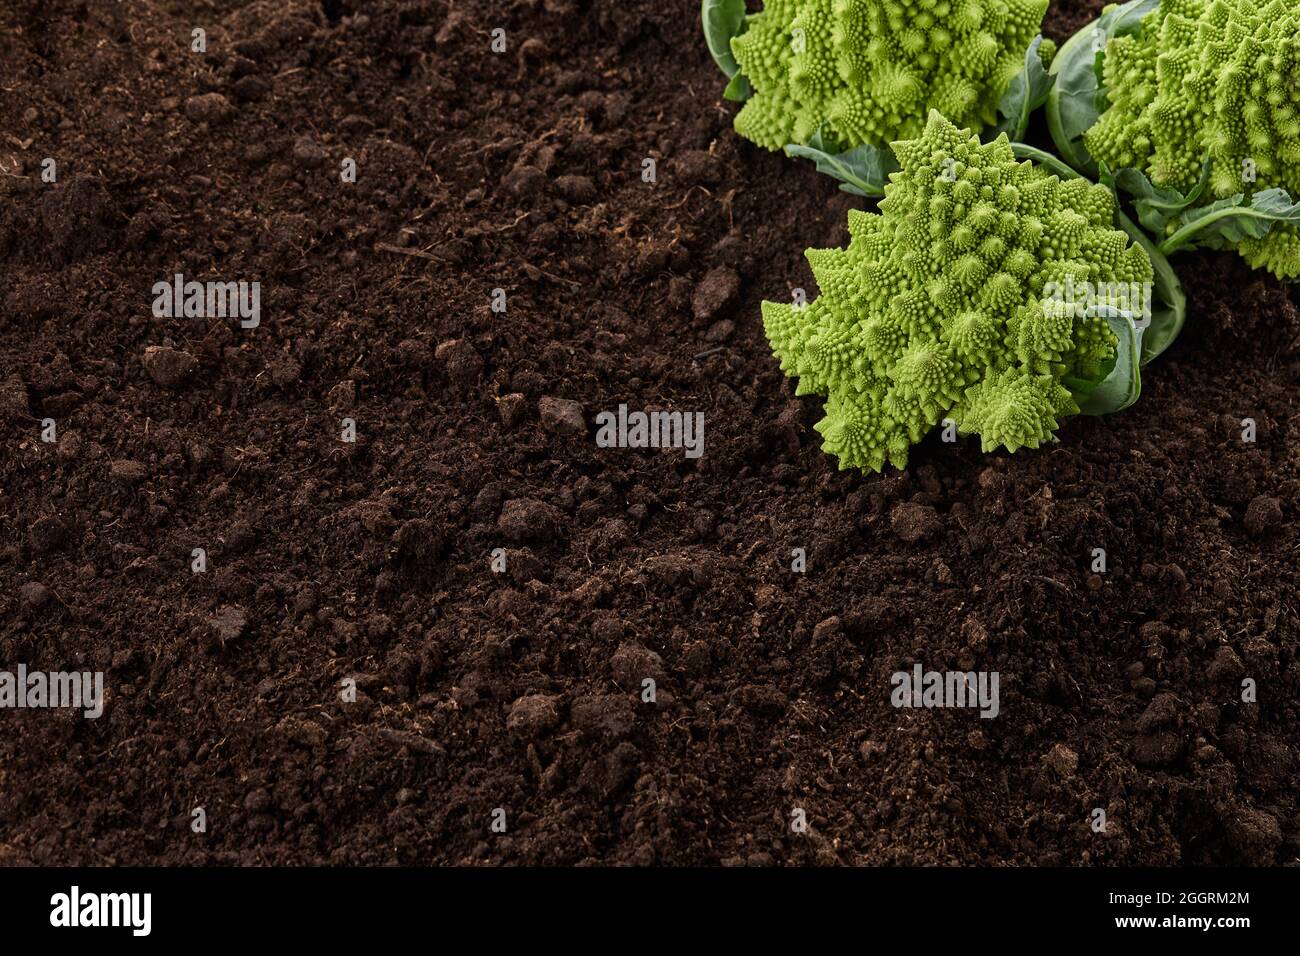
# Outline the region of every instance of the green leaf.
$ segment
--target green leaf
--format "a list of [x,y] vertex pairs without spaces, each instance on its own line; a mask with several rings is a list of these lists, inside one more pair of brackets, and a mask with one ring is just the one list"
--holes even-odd
[[730,43],[731,39],[742,34],[747,25],[745,0],[702,0],[701,17],[706,43],[716,64],[729,79],[735,77],[741,70],[732,52]]
[[805,145],[787,144],[783,150],[790,157],[813,160],[818,171],[841,181],[840,190],[865,197],[879,197],[884,195],[884,186],[890,173],[897,170],[899,166],[891,150],[863,144],[844,152],[833,154],[827,152],[820,131]]
[[1183,224],[1161,244],[1160,251],[1166,254],[1187,247],[1219,249],[1236,246],[1245,238],[1262,239],[1277,223],[1300,224],[1300,203],[1293,201],[1286,189],[1273,188],[1257,192],[1248,202],[1242,193],[1203,207],[1185,212],[1179,221]]
[[1160,0],[1131,0],[1131,2],[1103,9],[1103,14],[1099,19],[1099,24],[1106,28],[1109,36],[1131,35],[1139,32],[1146,17],[1160,7]]
[[1143,226],[1156,235],[1163,235],[1169,222],[1175,219],[1201,199],[1209,185],[1212,161],[1207,157],[1199,180],[1195,187],[1185,196],[1174,189],[1155,186],[1141,171],[1134,168],[1123,168],[1113,175],[1115,185],[1134,198],[1134,207]]
[[1102,15],[1097,19],[1096,24],[1105,40],[1101,43],[1089,42],[1096,55],[1094,66],[1095,74],[1098,80],[1102,80],[1102,70],[1105,42],[1114,37],[1140,34],[1148,16],[1160,8],[1162,0],[1131,0],[1122,4],[1110,4],[1103,8]]
[[1013,79],[999,102],[999,111],[1004,118],[992,130],[994,136],[1005,132],[1012,141],[1023,139],[1028,126],[1030,115],[1046,101],[1055,79],[1044,67],[1040,53],[1043,38],[1040,33],[1030,44],[1026,51],[1024,68]]
[[1076,34],[1059,51],[1049,71],[1057,78],[1047,100],[1048,129],[1059,153],[1073,168],[1092,173],[1096,168],[1083,142],[1083,134],[1095,124],[1100,115],[1097,106],[1098,86],[1094,69],[1096,56],[1091,47],[1091,32],[1100,29],[1094,25]]
[[1067,379],[1066,385],[1071,389],[1083,415],[1105,415],[1125,409],[1137,401],[1141,392],[1141,365],[1143,330],[1138,328],[1130,314],[1109,306],[1101,305],[1089,310],[1089,314],[1104,317],[1118,341],[1115,357],[1095,380],[1088,382]]
[[1131,0],[1123,5],[1109,7],[1097,21],[1082,28],[1058,52],[1049,72],[1057,78],[1047,97],[1047,116],[1049,131],[1060,155],[1074,168],[1093,178],[1097,177],[1098,170],[1083,141],[1083,136],[1096,123],[1105,104],[1104,90],[1101,84],[1101,66],[1104,59],[1104,47],[1111,37],[1138,33],[1146,16],[1158,8],[1160,0]]
[[723,97],[730,101],[743,102],[749,99],[753,91],[748,79],[743,73],[737,72],[731,79],[724,91]]

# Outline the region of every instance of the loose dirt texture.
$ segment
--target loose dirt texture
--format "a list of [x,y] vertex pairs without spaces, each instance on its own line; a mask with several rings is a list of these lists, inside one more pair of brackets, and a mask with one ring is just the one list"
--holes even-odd
[[[818,445],[819,400],[796,398],[764,344],[757,303],[814,287],[801,250],[844,242],[851,198],[807,167],[740,142],[697,27],[697,3],[372,1],[202,3],[10,1],[0,15],[0,668],[103,669],[110,700],[98,722],[60,712],[0,710],[0,863],[1268,864],[1298,860],[1300,411],[1295,297],[1225,253],[1179,258],[1193,306],[1185,337],[1147,373],[1141,404],[1106,420],[1070,419],[1055,446],[1008,456],[928,439],[905,473],[840,474]],[[619,405],[705,412],[705,455],[596,448],[593,416]],[[889,675],[913,666],[1000,672],[1001,715],[891,708]],[[151,316],[152,285],[174,275],[261,282],[262,322]],[[1047,27],[1059,41],[1101,5],[1061,0]],[[193,27],[207,29],[207,55],[189,52]],[[790,832],[793,808],[807,810],[808,833]],[[1258,683],[1258,704],[1240,701],[1244,677]],[[1091,574],[1093,548],[1107,550],[1107,573]],[[643,678],[657,681],[657,704],[640,702]],[[45,156],[57,160],[57,184],[40,181]],[[357,160],[357,183],[339,181],[344,158]],[[43,418],[56,421],[57,444],[39,440]],[[793,548],[806,549],[807,573],[790,571]],[[192,549],[206,549],[207,572],[191,573]],[[505,808],[508,833],[491,832],[493,809]],[[343,418],[356,420],[356,444],[340,441]],[[642,182],[644,158],[657,160],[658,183]],[[492,549],[506,549],[507,572],[492,572]],[[205,808],[207,833],[191,832],[194,808]],[[490,311],[494,288],[506,290],[507,312]],[[509,51],[489,51],[499,26]]]

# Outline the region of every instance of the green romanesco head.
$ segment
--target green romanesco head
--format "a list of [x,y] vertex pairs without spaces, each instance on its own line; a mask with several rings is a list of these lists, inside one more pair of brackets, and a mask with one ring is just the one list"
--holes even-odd
[[824,142],[838,152],[865,143],[876,146],[920,134],[927,107],[938,109],[958,124],[979,130],[995,121],[1000,98],[1023,65],[1026,49],[1038,31],[1049,0],[765,0],[764,9],[750,18],[747,31],[732,40],[732,52],[755,92],[735,118],[737,133],[772,151],[791,143],[807,143],[820,129]]
[[[1111,38],[1106,47],[1103,70],[1109,105],[1084,139],[1091,156],[1113,168],[1136,167],[1154,183],[1186,193],[1197,183],[1207,157],[1213,164],[1207,202],[1273,187],[1284,187],[1293,197],[1300,196],[1300,6],[1283,0],[1164,0],[1147,18],[1138,35]],[[1283,278],[1300,278],[1300,232],[1289,226],[1277,226],[1261,239],[1245,239],[1237,249],[1254,268],[1266,268]]]
[[1106,322],[1070,304],[1081,300],[1057,293],[1086,283],[1146,287],[1153,276],[1148,256],[1112,226],[1114,207],[1110,191],[1081,179],[1063,182],[1030,163],[1017,161],[1005,136],[987,145],[932,111],[923,133],[916,139],[892,144],[902,166],[887,185],[879,214],[849,212],[849,247],[806,253],[822,294],[806,305],[763,302],[764,329],[785,374],[799,377],[797,393],[826,395],[825,417],[816,427],[842,468],[881,470],[886,462],[904,468],[910,447],[947,417],[964,433],[979,433],[984,449],[1034,447],[1051,437],[1061,417],[1079,411],[1064,381],[1067,377],[1093,378],[1113,355],[1117,343]]

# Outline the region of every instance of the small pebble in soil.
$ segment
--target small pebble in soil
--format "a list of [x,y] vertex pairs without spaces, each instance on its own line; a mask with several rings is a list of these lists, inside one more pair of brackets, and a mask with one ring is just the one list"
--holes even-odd
[[539,194],[545,185],[546,177],[544,173],[535,166],[525,165],[513,169],[502,178],[502,186],[513,197],[520,200],[529,199]]
[[497,398],[496,402],[499,415],[503,425],[507,428],[513,428],[523,419],[527,405],[526,397],[520,393],[511,393]]
[[234,109],[226,97],[220,93],[213,92],[190,97],[185,102],[184,108],[186,116],[194,123],[207,123],[211,125],[217,125],[226,121],[233,115]]
[[695,287],[692,298],[692,308],[695,319],[701,323],[710,322],[734,302],[740,292],[740,276],[730,267],[718,267],[708,272]]
[[734,331],[735,325],[733,321],[729,319],[724,319],[716,322],[709,328],[704,337],[705,341],[711,343],[723,343],[730,339]]
[[474,346],[464,339],[447,340],[438,345],[435,351],[435,358],[443,363],[449,378],[453,384],[464,387],[476,383],[483,371],[484,363]]
[[665,674],[663,661],[659,654],[635,643],[625,643],[620,645],[610,659],[610,670],[616,681],[626,689],[638,691],[642,690],[642,682],[647,678],[654,680],[657,685],[664,682]]
[[554,506],[538,499],[510,499],[504,503],[497,524],[498,530],[511,541],[548,541],[556,536],[562,520],[562,513]]
[[543,428],[552,433],[562,435],[574,435],[582,433],[586,427],[581,403],[573,400],[545,396],[539,399],[538,406],[539,415]]
[[1272,497],[1261,495],[1251,500],[1247,507],[1242,524],[1252,536],[1261,537],[1273,532],[1283,521],[1283,514],[1280,501]]
[[146,371],[156,384],[166,388],[177,388],[184,384],[198,366],[198,362],[190,353],[164,346],[147,346],[144,352],[142,362]]
[[575,204],[588,204],[594,201],[597,195],[595,185],[590,177],[578,175],[565,175],[559,177],[555,183],[556,192],[567,200]]
[[328,152],[311,137],[305,135],[300,137],[295,141],[292,152],[294,161],[301,167],[309,169],[316,169],[324,165],[328,158]]

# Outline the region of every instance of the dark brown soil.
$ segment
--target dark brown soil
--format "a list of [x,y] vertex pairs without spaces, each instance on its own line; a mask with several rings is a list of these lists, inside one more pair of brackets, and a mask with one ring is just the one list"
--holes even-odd
[[[1186,335],[1147,375],[1141,404],[1107,420],[1070,419],[1054,447],[1008,455],[928,440],[905,473],[838,474],[812,429],[820,403],[795,397],[764,344],[757,304],[813,285],[801,251],[844,241],[851,199],[807,167],[740,142],[697,27],[697,5],[536,0],[265,0],[194,3],[9,0],[0,18],[0,668],[104,669],[110,702],[98,722],[56,711],[0,710],[0,863],[1269,864],[1299,859],[1300,415],[1295,297],[1225,254],[1179,259],[1194,307]],[[596,448],[594,415],[620,405],[704,412],[705,455]],[[1000,672],[1001,714],[891,708],[889,674],[918,662],[929,668]],[[153,317],[151,287],[174,275],[261,282],[262,321]],[[1047,31],[1059,39],[1102,4],[1061,1]],[[207,55],[189,51],[192,28],[207,29]],[[791,549],[807,549],[807,573],[790,571]],[[1107,550],[1108,572],[1091,574],[1092,549]],[[191,573],[192,549],[207,549],[208,571]],[[344,158],[357,160],[358,182],[339,181]],[[658,681],[657,703],[640,701],[645,676]],[[45,156],[57,160],[57,184],[40,180]],[[357,443],[341,442],[342,418],[356,420]],[[794,808],[807,810],[808,832],[791,832]],[[506,29],[507,53],[489,51],[496,27]],[[44,418],[55,419],[58,443],[40,441]],[[642,182],[643,159],[656,159],[658,183]],[[1242,442],[1242,418],[1257,421],[1258,441]],[[1245,677],[1257,681],[1258,703],[1241,701]],[[507,291],[507,312],[490,311],[494,288]]]

